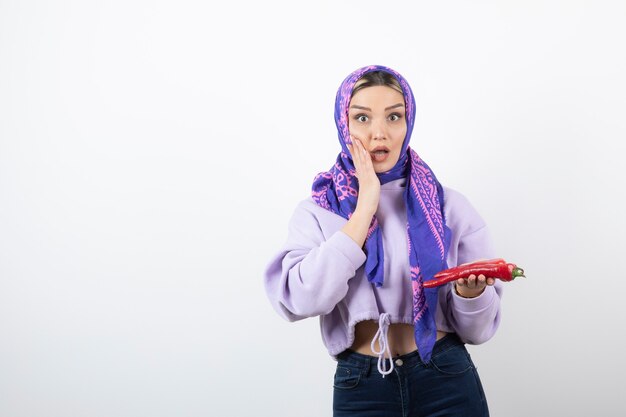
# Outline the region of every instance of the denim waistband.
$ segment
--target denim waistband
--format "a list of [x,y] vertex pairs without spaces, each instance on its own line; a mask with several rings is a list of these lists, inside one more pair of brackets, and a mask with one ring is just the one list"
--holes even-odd
[[[346,361],[362,368],[377,369],[379,366],[379,357],[367,355],[347,349],[346,350],[337,355],[336,357],[338,361]],[[460,339],[456,333],[448,333],[436,342],[433,348],[432,357],[434,357],[441,353],[446,351],[452,347],[465,344]],[[421,359],[417,350],[403,355],[395,356],[392,360],[397,363],[399,359],[403,366],[413,367],[424,363]]]

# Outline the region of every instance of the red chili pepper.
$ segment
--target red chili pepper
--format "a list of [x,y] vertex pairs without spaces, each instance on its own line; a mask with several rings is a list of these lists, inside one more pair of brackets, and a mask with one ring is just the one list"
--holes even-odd
[[456,280],[460,278],[468,278],[471,274],[477,277],[481,275],[492,278],[497,278],[503,281],[511,281],[517,277],[525,277],[523,269],[512,263],[507,263],[503,258],[495,258],[497,259],[483,260],[461,265],[444,270],[434,275],[434,279],[424,283],[424,288],[433,288]]
[[437,278],[443,278],[444,276],[456,274],[463,274],[467,267],[472,267],[485,266],[493,264],[506,264],[506,261],[502,258],[494,258],[496,259],[491,259],[475,261],[471,263],[459,265],[455,267],[449,268],[445,270],[441,271],[434,276]]

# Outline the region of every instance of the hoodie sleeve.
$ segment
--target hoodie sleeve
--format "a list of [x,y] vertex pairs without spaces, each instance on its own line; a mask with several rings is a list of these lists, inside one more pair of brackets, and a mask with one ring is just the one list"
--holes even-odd
[[348,291],[348,281],[355,276],[356,270],[364,264],[366,256],[362,249],[346,234],[339,229],[326,239],[314,212],[303,201],[296,209],[289,223],[287,240],[280,251],[273,257],[265,271],[264,284],[267,295],[275,310],[288,321],[294,321],[309,317],[330,313],[339,301],[343,299]]
[[[499,279],[491,286],[487,286],[480,296],[473,298],[465,298],[458,295],[455,290],[454,283],[449,283],[439,291],[444,291],[446,308],[444,310],[447,322],[465,343],[474,344],[484,343],[494,335],[500,323],[500,301],[502,294],[502,283]],[[476,211],[463,196],[457,194],[454,199],[457,204],[457,213],[462,213],[461,221],[456,221],[460,236],[457,240],[457,265],[483,259],[489,259],[497,257],[489,231],[483,220]]]

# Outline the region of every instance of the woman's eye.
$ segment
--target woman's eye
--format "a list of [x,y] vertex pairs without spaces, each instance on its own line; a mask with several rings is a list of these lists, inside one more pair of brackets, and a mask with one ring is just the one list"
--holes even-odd
[[357,121],[362,122],[367,122],[368,119],[366,115],[357,115],[356,118]]
[[400,119],[402,117],[399,114],[395,113],[394,113],[389,116],[389,117],[391,121],[396,121]]

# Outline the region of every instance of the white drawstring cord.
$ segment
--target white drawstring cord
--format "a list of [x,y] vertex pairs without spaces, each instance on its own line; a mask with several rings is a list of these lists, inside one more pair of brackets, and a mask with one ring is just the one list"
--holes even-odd
[[[378,370],[384,377],[392,372],[394,368],[393,362],[387,336],[388,330],[390,324],[389,313],[381,313],[379,319],[379,328],[371,343],[371,348],[372,352],[378,355]],[[390,369],[387,370],[385,359],[385,351],[390,359]],[[375,350],[375,345],[377,338],[378,340],[379,350]]]

